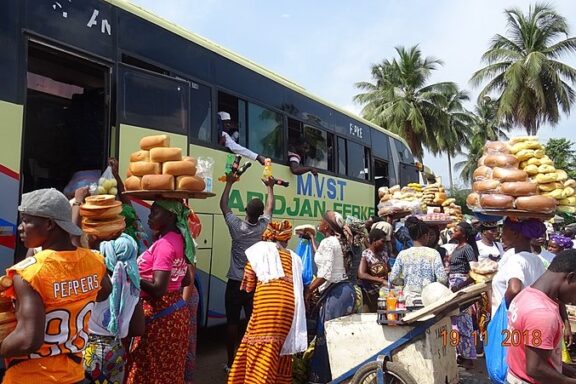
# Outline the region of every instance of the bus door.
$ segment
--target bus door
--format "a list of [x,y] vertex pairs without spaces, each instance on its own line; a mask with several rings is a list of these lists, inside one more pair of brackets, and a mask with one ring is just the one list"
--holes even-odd
[[378,205],[380,200],[378,190],[381,187],[389,187],[389,165],[388,161],[375,157],[374,160],[374,170],[375,196],[376,202],[375,206]]
[[[24,125],[21,158],[21,169],[20,192],[25,193],[36,189],[53,187],[65,193],[68,198],[72,198],[77,181],[89,172],[76,173],[80,171],[89,171],[98,178],[106,162],[109,149],[109,118],[110,66],[71,52],[31,40],[27,44],[26,96],[24,111]],[[21,257],[23,250],[18,248],[16,258]]]

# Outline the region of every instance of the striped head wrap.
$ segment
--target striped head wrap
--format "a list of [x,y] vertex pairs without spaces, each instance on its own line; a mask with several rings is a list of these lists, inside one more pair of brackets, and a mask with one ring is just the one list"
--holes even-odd
[[292,236],[292,226],[290,222],[286,220],[282,221],[278,221],[270,222],[262,236],[263,241],[282,241],[280,242],[288,241]]

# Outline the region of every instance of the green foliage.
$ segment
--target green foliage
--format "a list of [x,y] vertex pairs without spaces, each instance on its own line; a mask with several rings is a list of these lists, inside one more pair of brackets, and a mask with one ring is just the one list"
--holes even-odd
[[456,83],[450,82],[427,84],[431,73],[443,64],[440,60],[429,57],[423,58],[420,50],[416,45],[410,48],[396,47],[398,57],[391,60],[385,60],[380,64],[372,66],[372,82],[360,82],[356,84],[357,88],[366,92],[355,95],[354,100],[363,105],[362,113],[363,117],[403,137],[407,142],[413,154],[421,161],[423,156],[423,147],[434,148],[441,147],[437,141],[441,128],[447,125],[447,116],[440,106],[441,100],[445,99],[445,95],[458,93]]
[[546,153],[554,162],[555,168],[565,170],[571,178],[576,179],[576,149],[574,149],[575,143],[565,138],[560,138],[558,139],[550,139],[546,145]]
[[540,4],[530,6],[527,15],[517,8],[506,10],[507,22],[507,36],[498,34],[493,37],[489,50],[484,53],[482,59],[487,65],[473,74],[471,81],[476,86],[487,80],[488,82],[480,93],[479,98],[492,94],[497,94],[499,102],[498,114],[512,124],[523,126],[528,134],[536,134],[542,123],[554,125],[559,121],[561,111],[568,114],[575,98],[575,92],[571,86],[576,80],[576,70],[558,60],[562,55],[576,53],[576,38],[568,37],[568,25],[566,19],[560,15],[551,6]]

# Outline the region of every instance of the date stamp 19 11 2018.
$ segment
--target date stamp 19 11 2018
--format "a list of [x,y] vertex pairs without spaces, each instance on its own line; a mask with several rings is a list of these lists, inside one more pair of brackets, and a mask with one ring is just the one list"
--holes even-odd
[[[539,329],[529,330],[514,330],[504,329],[501,333],[502,336],[501,345],[505,347],[527,345],[537,347],[542,344],[542,333]],[[459,331],[453,329],[448,331],[444,329],[439,334],[442,338],[442,345],[445,347],[449,345],[455,347],[460,343],[461,335]],[[474,331],[472,337],[474,345],[478,344],[480,339],[485,345],[488,340],[488,335],[486,331]]]

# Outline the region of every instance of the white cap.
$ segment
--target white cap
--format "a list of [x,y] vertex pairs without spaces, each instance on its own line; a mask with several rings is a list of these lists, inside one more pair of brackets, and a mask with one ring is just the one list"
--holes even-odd
[[220,117],[221,120],[224,121],[231,120],[231,117],[229,113],[227,112],[222,111],[217,113]]

